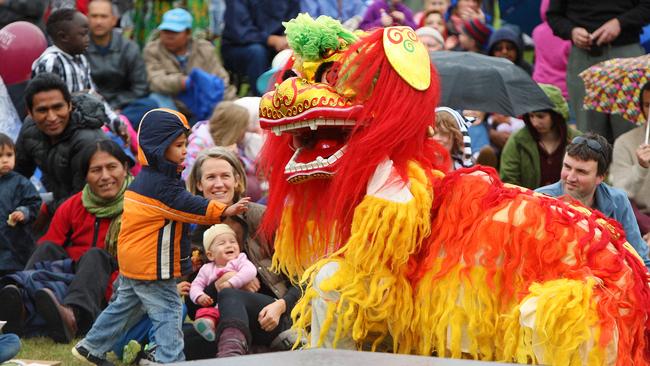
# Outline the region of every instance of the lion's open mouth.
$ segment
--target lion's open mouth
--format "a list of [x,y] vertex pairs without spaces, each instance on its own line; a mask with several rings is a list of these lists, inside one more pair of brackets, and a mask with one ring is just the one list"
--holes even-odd
[[338,94],[332,86],[322,83],[311,83],[299,77],[295,77],[284,80],[274,91],[265,94],[260,101],[260,126],[276,135],[289,134],[293,136],[292,148],[295,152],[284,168],[284,173],[288,182],[295,183],[314,178],[328,178],[336,172],[334,167],[344,154],[346,143],[350,134],[355,127],[359,116],[363,109],[362,105],[353,103],[345,97]]
[[295,149],[295,153],[285,167],[285,173],[289,182],[296,183],[307,179],[328,177],[334,174],[334,165],[344,155],[346,141],[350,131],[355,126],[355,121],[336,119],[315,119],[276,127],[272,129],[275,134],[288,133],[293,135],[292,147]]

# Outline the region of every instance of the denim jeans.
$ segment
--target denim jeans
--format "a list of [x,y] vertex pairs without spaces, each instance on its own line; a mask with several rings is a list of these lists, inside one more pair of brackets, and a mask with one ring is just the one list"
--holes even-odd
[[117,290],[117,298],[100,314],[92,328],[79,344],[85,348],[94,356],[104,358],[106,353],[111,350],[114,346],[127,331],[127,327],[132,314],[142,307],[152,321],[154,337],[158,346],[155,352],[155,361],[164,363],[184,361],[182,323],[182,306],[174,279],[149,281],[137,280],[120,276],[120,284]]
[[7,361],[11,359],[16,356],[19,352],[21,347],[20,339],[17,335],[9,333],[10,334],[0,334],[0,363]]

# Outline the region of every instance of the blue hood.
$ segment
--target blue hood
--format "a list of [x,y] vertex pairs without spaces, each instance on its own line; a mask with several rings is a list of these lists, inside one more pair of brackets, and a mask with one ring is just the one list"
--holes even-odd
[[517,59],[515,63],[518,64],[521,60],[523,53],[523,41],[522,37],[521,32],[517,26],[513,25],[504,25],[504,26],[492,33],[492,34],[489,40],[487,49],[489,55],[491,55],[492,49],[497,42],[505,40],[512,42],[516,46],[517,50]]
[[163,108],[148,111],[143,117],[140,124],[138,134],[138,161],[144,166],[148,166],[163,173],[168,176],[174,177],[178,176],[177,169],[177,165],[165,159],[164,155],[166,150],[176,138],[190,130],[188,122],[184,115],[179,112]]

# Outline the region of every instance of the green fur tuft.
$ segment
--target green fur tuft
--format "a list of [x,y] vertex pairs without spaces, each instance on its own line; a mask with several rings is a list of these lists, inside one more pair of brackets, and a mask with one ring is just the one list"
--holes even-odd
[[[354,34],[344,28],[339,21],[327,16],[320,16],[316,19],[314,19],[304,12],[288,22],[283,22],[288,43],[291,48],[306,61],[315,61],[321,59],[326,50],[338,50],[354,42],[358,39]],[[338,40],[344,40],[343,44]]]

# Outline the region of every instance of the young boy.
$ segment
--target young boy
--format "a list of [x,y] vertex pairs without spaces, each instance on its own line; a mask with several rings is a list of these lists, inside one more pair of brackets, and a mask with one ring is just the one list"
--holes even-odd
[[152,321],[157,347],[153,356],[156,362],[165,363],[183,361],[182,305],[177,290],[175,279],[192,271],[189,223],[208,225],[221,222],[221,217],[235,215],[246,211],[249,198],[247,197],[228,207],[221,203],[190,194],[180,178],[186,154],[186,147],[189,124],[181,113],[166,109],[154,109],[144,115],[140,125],[138,136],[139,147],[138,160],[144,167],[125,193],[122,224],[118,240],[118,260],[120,271],[120,285],[117,291],[117,299],[102,312],[87,335],[71,351],[76,358],[99,365],[111,365],[104,357],[125,330],[130,317],[142,307]]
[[35,242],[30,232],[28,224],[35,219],[42,200],[35,188],[28,179],[13,171],[15,164],[15,146],[11,138],[0,132],[0,275],[7,274],[24,268],[34,248]]

